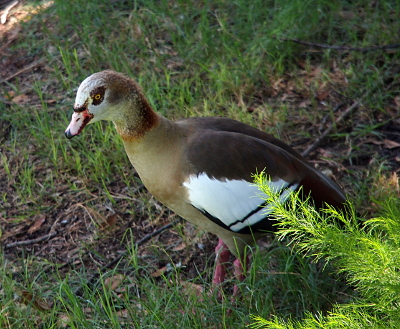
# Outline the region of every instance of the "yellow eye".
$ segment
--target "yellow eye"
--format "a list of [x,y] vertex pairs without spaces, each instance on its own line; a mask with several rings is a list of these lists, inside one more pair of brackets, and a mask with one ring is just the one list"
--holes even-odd
[[96,94],[94,97],[95,100],[100,100],[101,99],[101,95],[100,94]]

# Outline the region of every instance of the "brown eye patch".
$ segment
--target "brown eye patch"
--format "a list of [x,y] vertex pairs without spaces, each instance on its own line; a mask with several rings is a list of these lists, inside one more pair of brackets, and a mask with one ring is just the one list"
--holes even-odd
[[95,105],[99,105],[103,101],[105,93],[106,88],[103,86],[101,86],[94,89],[90,92],[90,95],[92,99],[92,104]]

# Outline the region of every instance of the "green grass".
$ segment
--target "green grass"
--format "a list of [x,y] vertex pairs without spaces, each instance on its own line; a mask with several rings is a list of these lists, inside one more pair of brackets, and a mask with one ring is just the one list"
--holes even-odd
[[[91,275],[82,268],[76,272],[72,271],[64,278],[48,269],[53,265],[26,255],[25,261],[13,263],[4,262],[0,272],[3,279],[0,288],[0,299],[3,305],[0,314],[0,325],[5,326],[34,328],[39,325],[44,328],[58,327],[62,321],[66,321],[71,328],[94,328],[99,325],[105,328],[157,327],[164,328],[171,328],[175,326],[195,328],[209,328],[219,323],[218,327],[231,328],[237,325],[243,327],[249,323],[249,313],[259,314],[265,317],[274,314],[301,316],[305,309],[316,311],[326,309],[337,291],[343,287],[334,286],[334,279],[326,272],[298,254],[281,245],[269,252],[262,255],[255,250],[250,275],[242,285],[244,296],[239,306],[232,306],[228,293],[223,301],[219,301],[215,295],[209,295],[207,291],[197,294],[191,292],[190,284],[209,286],[203,279],[204,273],[199,273],[199,278],[183,283],[179,268],[174,268],[160,277],[154,277],[150,274],[155,270],[138,258],[135,250],[130,251],[130,261],[119,267],[102,273],[100,280],[93,285],[88,283],[88,279]],[[273,265],[274,271],[270,271],[268,267],[271,259],[277,259],[277,263]],[[23,293],[33,295],[32,300],[23,300]],[[78,288],[81,294],[75,295]],[[11,270],[18,275],[11,275]]]
[[[364,47],[398,43],[400,5],[398,1],[250,1],[155,1],[113,2],[112,10],[108,0],[85,1],[57,1],[22,24],[21,36],[8,51],[10,57],[32,60],[45,57],[45,66],[1,84],[0,122],[10,124],[10,132],[3,138],[0,124],[0,188],[0,227],[0,239],[11,226],[8,221],[30,224],[40,213],[62,221],[61,213],[82,215],[76,208],[84,208],[94,235],[81,242],[77,250],[80,261],[96,263],[107,263],[106,256],[96,253],[96,247],[112,234],[99,231],[99,224],[105,217],[105,209],[112,208],[123,213],[125,221],[156,221],[162,211],[155,206],[148,193],[136,189],[140,186],[112,124],[102,123],[91,125],[78,137],[68,142],[63,133],[70,120],[76,89],[82,80],[91,73],[109,68],[129,74],[141,84],[150,102],[158,112],[172,119],[191,116],[228,116],[270,132],[301,150],[324,130],[323,119],[338,116],[333,111],[338,104],[349,105],[367,91],[371,91],[356,111],[330,135],[327,144],[321,147],[334,154],[323,165],[333,169],[359,209],[374,212],[370,198],[381,200],[390,179],[386,168],[378,154],[372,162],[357,166],[357,158],[377,151],[367,139],[382,137],[378,129],[396,118],[395,98],[398,94],[400,62],[399,52],[378,50],[369,52],[340,51],[303,46],[286,39],[291,38],[316,43],[340,46]],[[305,256],[298,248],[286,247],[288,241],[274,240],[269,247],[256,247],[252,252],[253,263],[248,277],[242,285],[243,299],[238,306],[233,306],[228,296],[233,282],[229,283],[224,302],[208,295],[213,261],[212,256],[206,259],[206,269],[199,269],[196,276],[186,277],[185,269],[178,268],[167,243],[151,247],[153,258],[145,258],[135,250],[116,268],[102,271],[101,280],[92,287],[87,281],[93,273],[80,265],[68,272],[56,270],[60,264],[28,254],[16,254],[12,260],[0,254],[0,328],[59,328],[63,318],[71,328],[240,328],[252,323],[251,314],[270,319],[272,314],[283,327],[295,319],[309,319],[308,314],[327,314],[338,303],[350,303],[354,293],[345,283],[343,274],[335,274],[337,264]],[[21,302],[20,291],[27,291],[51,306],[48,312],[35,309],[35,302]],[[347,309],[343,316],[359,312],[371,321],[380,317],[366,306]],[[206,291],[199,297],[188,293],[181,281],[186,281],[203,286]],[[171,263],[173,269],[160,277],[151,276],[161,263]],[[116,289],[106,288],[106,279],[123,275],[123,283]],[[17,95],[27,95],[28,104],[16,104],[11,99]],[[316,97],[326,90],[331,90],[323,105]],[[121,206],[121,192],[132,201],[129,206]],[[132,249],[133,238],[126,234],[126,249]],[[84,295],[75,297],[74,291],[81,287]],[[364,288],[362,297],[373,300]],[[371,294],[378,294],[371,283]]]

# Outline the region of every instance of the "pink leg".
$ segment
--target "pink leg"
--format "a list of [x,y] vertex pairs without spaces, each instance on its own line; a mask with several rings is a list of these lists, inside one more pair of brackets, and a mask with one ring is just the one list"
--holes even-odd
[[[238,258],[233,262],[234,268],[235,276],[238,281],[241,282],[245,279],[248,268],[249,262],[249,257],[247,254],[245,257],[244,255],[243,260],[242,260]],[[240,293],[239,291],[239,287],[236,285],[234,285],[233,298],[237,297]]]
[[215,273],[214,271],[213,283],[214,287],[219,285],[225,281],[226,271],[226,264],[229,260],[230,251],[229,250],[223,241],[223,240],[219,239],[218,244],[215,249],[216,256]]

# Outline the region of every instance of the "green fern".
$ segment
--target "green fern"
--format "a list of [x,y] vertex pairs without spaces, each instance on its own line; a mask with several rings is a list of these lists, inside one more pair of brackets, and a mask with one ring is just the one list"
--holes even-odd
[[276,317],[269,320],[255,317],[249,328],[363,328],[367,327],[376,328],[398,328],[400,321],[400,313],[398,309],[400,302],[400,199],[392,197],[380,202],[381,212],[379,216],[365,221],[361,228],[355,211],[349,202],[345,213],[329,207],[319,212],[314,208],[308,199],[304,201],[300,198],[301,191],[293,194],[290,201],[284,205],[279,202],[279,198],[266,182],[266,177],[261,174],[254,177],[255,181],[261,190],[268,195],[268,201],[273,204],[275,216],[279,219],[279,230],[278,235],[280,239],[289,237],[292,244],[308,254],[314,255],[316,259],[324,258],[333,263],[338,272],[344,274],[350,284],[354,286],[361,296],[348,305],[337,305],[332,312],[325,316],[310,314],[301,322],[295,321],[285,322]]

